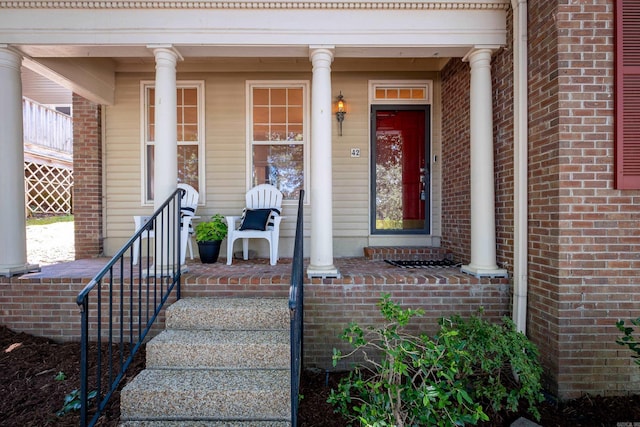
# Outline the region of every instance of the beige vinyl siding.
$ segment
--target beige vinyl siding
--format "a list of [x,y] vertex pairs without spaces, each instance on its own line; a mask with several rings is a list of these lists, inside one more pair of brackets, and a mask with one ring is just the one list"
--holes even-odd
[[104,148],[105,167],[103,171],[105,175],[104,206],[106,210],[105,221],[105,233],[104,250],[107,255],[111,255],[116,252],[134,232],[133,216],[151,214],[152,207],[143,207],[141,203],[141,180],[140,91],[140,81],[146,79],[153,79],[153,74],[120,75],[116,76],[116,92],[114,105],[105,107],[103,135],[105,139]]
[[[332,89],[334,98],[341,90],[348,103],[348,112],[343,125],[343,136],[338,136],[337,122],[334,114],[332,122],[334,256],[362,256],[362,247],[371,244],[369,232],[369,205],[370,189],[369,180],[370,156],[368,81],[383,79],[434,79],[434,102],[432,106],[432,160],[434,154],[440,155],[440,96],[436,73],[394,72],[361,73],[337,72],[332,73]],[[178,73],[177,80],[204,81],[205,121],[204,173],[205,177],[201,200],[207,201],[198,208],[197,215],[206,218],[214,213],[239,214],[244,204],[244,195],[247,189],[246,80],[312,80],[309,63],[309,72],[206,72]],[[140,112],[140,80],[154,80],[154,73],[119,73],[116,80],[116,103],[104,109],[105,161],[105,253],[114,254],[134,232],[133,215],[151,214],[152,206],[142,206]],[[288,203],[284,207],[280,246],[280,256],[289,258],[292,254],[296,215],[296,203]],[[433,214],[432,231],[435,236],[440,234],[440,180],[439,163],[431,164],[432,174]],[[312,205],[305,205],[305,255],[308,256]],[[252,246],[262,257],[267,255],[267,245],[257,240]],[[360,158],[351,158],[350,148],[360,148]],[[426,239],[418,240],[412,240],[411,244],[419,244]],[[311,170],[305,170],[309,178]]]
[[[343,134],[339,137],[337,120],[334,115],[333,122],[333,142],[332,146],[333,156],[334,237],[365,238],[369,235],[369,196],[370,192],[369,183],[369,116],[367,79],[365,75],[354,73],[333,73],[332,88],[335,95],[342,91],[347,103],[347,112],[343,124]],[[353,251],[348,241],[336,241],[334,248],[335,254],[341,254],[345,251]],[[351,148],[360,148],[360,158],[351,158]],[[362,255],[362,249],[359,253],[353,253],[350,255]]]

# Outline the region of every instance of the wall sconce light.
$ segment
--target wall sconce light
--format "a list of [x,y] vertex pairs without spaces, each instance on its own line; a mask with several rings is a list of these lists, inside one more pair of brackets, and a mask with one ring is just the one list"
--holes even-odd
[[336,115],[339,127],[339,136],[342,136],[342,123],[343,123],[346,112],[346,103],[343,96],[341,92],[340,93],[337,97],[337,110]]

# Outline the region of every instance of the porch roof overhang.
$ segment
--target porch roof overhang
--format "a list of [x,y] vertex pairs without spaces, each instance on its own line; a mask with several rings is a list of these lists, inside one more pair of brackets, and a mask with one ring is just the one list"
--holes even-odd
[[241,59],[248,58],[274,64],[278,58],[287,68],[296,58],[309,69],[309,46],[332,46],[335,60],[364,58],[422,60],[432,69],[439,69],[445,62],[441,58],[462,57],[473,47],[497,47],[506,44],[506,11],[509,7],[509,0],[412,1],[392,0],[345,1],[183,1],[75,1],[71,2],[35,1],[24,2],[0,1],[0,43],[18,51],[25,57],[25,66],[96,102],[112,104],[116,72],[149,69],[154,65],[153,45],[171,45],[184,59],[178,70],[202,67],[204,63],[226,62],[247,65]]

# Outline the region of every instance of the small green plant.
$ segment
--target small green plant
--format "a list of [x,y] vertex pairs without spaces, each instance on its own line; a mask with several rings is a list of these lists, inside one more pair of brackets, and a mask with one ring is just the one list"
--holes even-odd
[[[637,353],[631,356],[634,361],[634,363],[640,366],[640,341],[633,336],[634,331],[634,327],[626,327],[623,320],[619,320],[615,323],[618,330],[624,334],[624,336],[616,339],[616,343],[622,346],[628,347],[631,351]],[[640,316],[639,318],[630,320],[631,324],[637,327],[640,327]]]
[[55,381],[62,381],[66,380],[66,375],[61,371],[60,370],[54,378]]
[[228,227],[224,216],[220,214],[216,214],[212,216],[210,221],[201,222],[196,225],[195,230],[195,237],[197,242],[222,241],[227,235],[228,231]]
[[[80,393],[78,389],[74,389],[73,391],[65,396],[64,403],[62,409],[56,412],[57,417],[61,417],[68,413],[72,411],[78,411],[81,407],[80,397]],[[88,399],[90,400],[95,398],[98,392],[94,390],[88,393]]]
[[439,333],[433,339],[423,334],[416,336],[407,332],[406,327],[411,319],[424,314],[423,310],[405,309],[390,300],[390,295],[384,295],[378,305],[387,323],[383,327],[363,329],[354,322],[347,327],[341,337],[353,347],[353,351],[345,355],[334,348],[333,366],[341,359],[359,352],[364,360],[332,391],[328,401],[335,406],[336,410],[352,422],[357,422],[364,426],[456,426],[489,420],[487,413],[505,408],[515,410],[522,399],[528,401],[530,413],[539,419],[536,404],[542,400],[540,377],[542,370],[537,360],[538,354],[536,347],[522,334],[517,332],[514,323],[505,318],[502,325],[494,325],[475,316],[465,321],[459,315],[442,320]]

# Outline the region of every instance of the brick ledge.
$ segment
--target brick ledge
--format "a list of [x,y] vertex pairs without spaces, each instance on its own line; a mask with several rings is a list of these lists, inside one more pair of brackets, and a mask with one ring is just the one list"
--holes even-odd
[[437,247],[417,246],[408,247],[406,246],[370,246],[363,249],[365,258],[371,260],[382,260],[386,259],[393,260],[437,260],[445,258],[448,256],[448,252],[442,248]]

